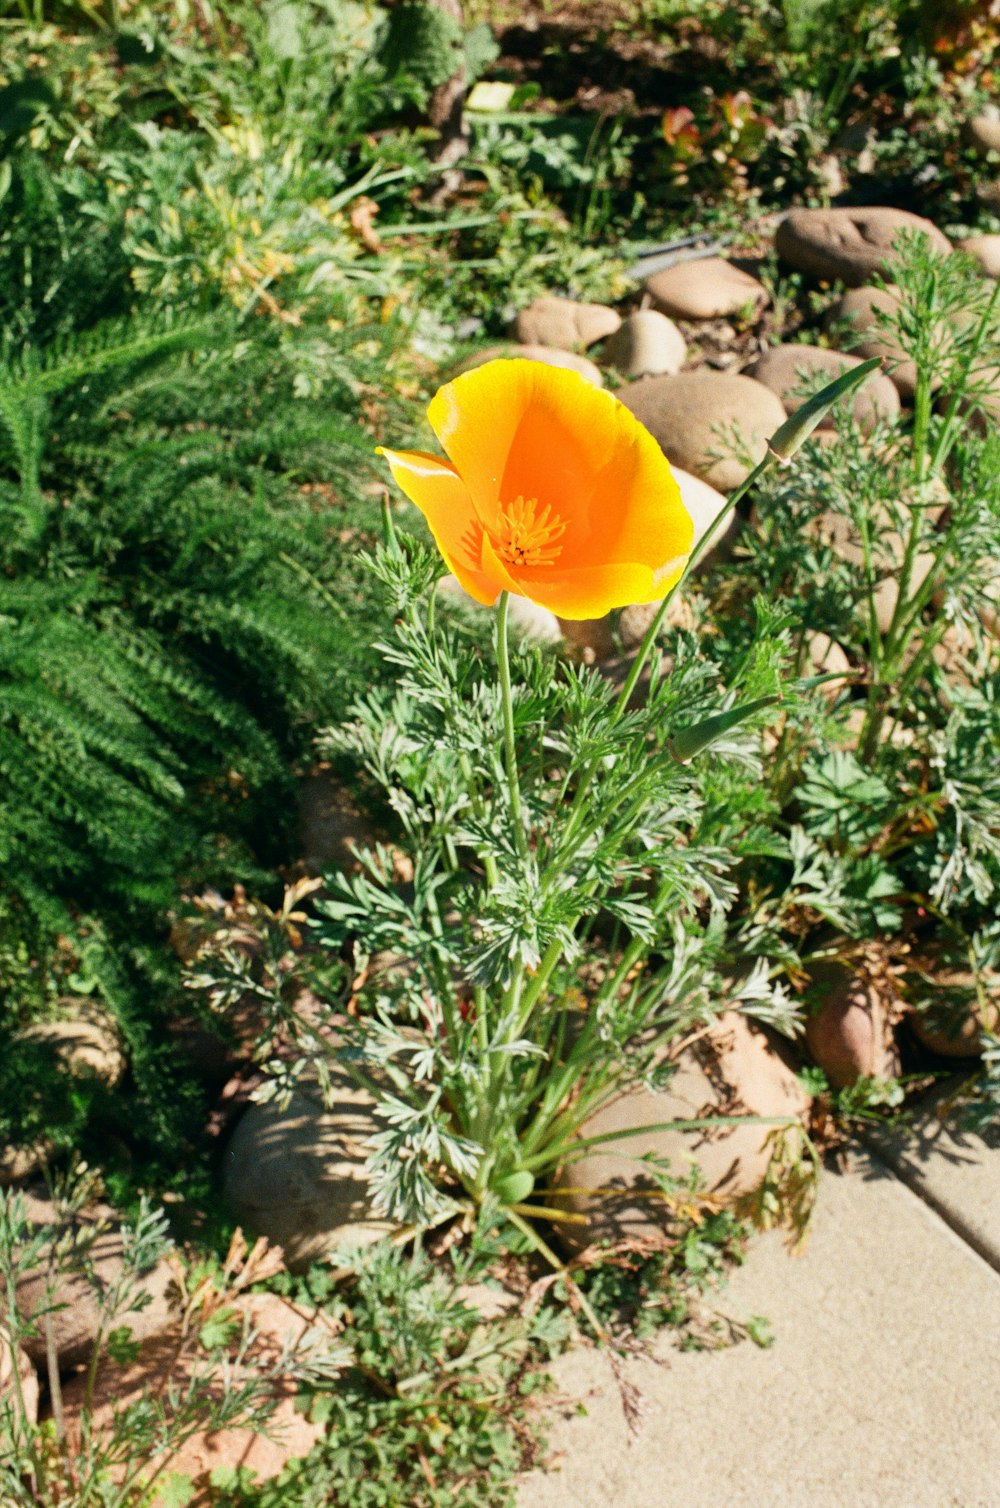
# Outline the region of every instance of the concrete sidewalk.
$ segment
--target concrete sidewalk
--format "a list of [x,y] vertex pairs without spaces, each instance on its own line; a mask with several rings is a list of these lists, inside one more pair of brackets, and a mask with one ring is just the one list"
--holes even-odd
[[[643,1393],[646,1409],[638,1438],[630,1440],[609,1363],[598,1351],[581,1348],[562,1357],[553,1370],[567,1404],[550,1431],[549,1469],[523,1478],[518,1508],[1000,1508],[1000,1273],[886,1165],[858,1151],[847,1174],[824,1174],[813,1230],[804,1254],[792,1258],[775,1233],[756,1240],[744,1267],[733,1274],[724,1305],[733,1314],[764,1314],[772,1321],[776,1343],[767,1351],[746,1342],[721,1353],[678,1353],[664,1338],[652,1358],[630,1362],[625,1373]],[[1000,1152],[980,1146],[976,1198],[988,1185],[1000,1201]]]

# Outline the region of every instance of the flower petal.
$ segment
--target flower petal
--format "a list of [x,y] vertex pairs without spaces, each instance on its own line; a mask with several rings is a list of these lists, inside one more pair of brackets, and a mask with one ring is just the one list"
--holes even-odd
[[[482,604],[492,605],[501,591],[508,587],[509,579],[490,549],[484,554],[484,531],[472,504],[466,484],[452,466],[439,458],[423,452],[396,452],[380,447],[378,452],[386,457],[395,480],[403,492],[423,513],[444,559],[465,590]],[[492,569],[494,564],[500,569],[496,575]]]
[[613,562],[562,570],[517,572],[517,593],[569,620],[601,618],[614,608],[657,601],[664,596],[680,575],[686,562],[682,559],[668,562],[662,571],[654,571],[648,565],[637,562]]

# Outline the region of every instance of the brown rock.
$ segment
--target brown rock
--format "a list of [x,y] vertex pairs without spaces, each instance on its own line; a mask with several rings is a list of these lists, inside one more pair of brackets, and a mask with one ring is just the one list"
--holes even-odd
[[8,1186],[28,1178],[42,1167],[54,1151],[54,1143],[47,1139],[41,1139],[29,1145],[14,1145],[0,1149],[0,1187]]
[[976,115],[967,121],[964,134],[969,144],[982,155],[993,153],[1000,153],[1000,107],[994,104],[988,104]]
[[903,399],[912,399],[916,386],[917,368],[900,346],[893,330],[884,326],[877,316],[879,312],[892,316],[898,312],[900,305],[898,297],[893,291],[867,287],[850,290],[831,308],[827,317],[828,328],[846,320],[859,338],[852,344],[852,353],[864,358],[881,357],[886,363],[886,373]]
[[906,978],[907,993],[915,1008],[908,1019],[915,1035],[924,1046],[941,1056],[974,1058],[981,1055],[981,1034],[985,1031],[1000,1032],[1000,977],[990,974],[978,981],[971,971],[935,965],[928,969],[913,970]]
[[[263,1483],[277,1477],[289,1461],[306,1456],[324,1435],[324,1426],[309,1421],[295,1406],[299,1385],[290,1367],[288,1376],[274,1376],[267,1386],[272,1407],[264,1433],[258,1426],[198,1432],[185,1441],[174,1455],[149,1461],[150,1477],[162,1464],[165,1478],[175,1474],[189,1477],[197,1493],[193,1504],[205,1508],[216,1499],[209,1480],[212,1473],[223,1468],[243,1468]],[[225,1393],[224,1370],[220,1362],[210,1371],[208,1360],[177,1327],[145,1345],[137,1361],[125,1367],[104,1367],[98,1374],[93,1403],[93,1430],[98,1437],[111,1433],[117,1413],[151,1395],[165,1400],[168,1419],[171,1413],[168,1387],[182,1393],[194,1377],[207,1378],[206,1404],[221,1400]],[[256,1373],[276,1369],[284,1356],[319,1346],[329,1351],[333,1338],[329,1320],[306,1313],[283,1298],[268,1292],[239,1295],[225,1306],[238,1324],[241,1320],[254,1335],[244,1358],[237,1357],[234,1343],[230,1363],[232,1380],[238,1385],[249,1381]],[[86,1384],[82,1376],[64,1386],[64,1400],[70,1440],[78,1438]],[[160,1508],[160,1496],[153,1494],[150,1508]]]
[[71,1221],[61,1220],[50,1199],[37,1194],[24,1194],[25,1212],[29,1225],[51,1233],[52,1271],[46,1265],[21,1272],[16,1287],[17,1308],[22,1320],[34,1333],[24,1334],[21,1345],[35,1366],[43,1366],[46,1358],[45,1317],[49,1313],[61,1370],[87,1361],[101,1328],[127,1327],[138,1342],[159,1334],[174,1322],[177,1287],[173,1265],[166,1257],[139,1278],[129,1291],[131,1308],[117,1310],[114,1317],[102,1315],[102,1307],[123,1277],[125,1242],[114,1211],[103,1205],[93,1205]]
[[651,275],[644,284],[657,310],[672,317],[696,320],[732,317],[745,312],[752,319],[757,318],[769,301],[767,291],[759,281],[724,259],[712,257],[687,260]]
[[669,461],[723,492],[736,488],[766,453],[767,441],[787,416],[779,399],[769,388],[747,376],[702,371],[643,379],[624,388],[618,396],[660,444]]
[[806,1019],[806,1041],[810,1052],[834,1089],[847,1087],[862,1077],[892,1078],[900,1073],[900,1061],[891,1029],[891,1022],[896,1001],[887,1001],[880,988],[840,960],[815,965],[812,971],[812,983],[821,1002],[818,1010]]
[[[899,597],[898,575],[905,551],[905,541],[898,531],[887,522],[874,533],[873,564],[876,579],[875,596],[878,625],[882,633],[888,632]],[[825,512],[812,521],[806,528],[810,536],[827,544],[843,559],[858,569],[860,579],[864,564],[864,551],[851,520],[841,513]],[[914,558],[910,583],[911,593],[922,584],[936,560],[932,552],[920,552]]]
[[565,639],[585,652],[585,658],[591,663],[594,659],[603,660],[615,653],[613,614],[609,613],[602,618],[594,619],[570,620],[558,619],[560,630]]
[[225,1192],[228,1204],[242,1225],[283,1248],[289,1270],[300,1272],[338,1246],[362,1247],[394,1232],[394,1225],[374,1213],[368,1183],[366,1142],[384,1128],[371,1095],[356,1085],[344,1069],[333,1063],[329,1070],[335,1101],[332,1109],[325,1109],[315,1081],[304,1083],[284,1110],[275,1102],[251,1105],[236,1127],[227,1150]]
[[495,359],[523,359],[575,371],[594,386],[603,387],[603,375],[598,367],[585,357],[573,351],[537,344],[525,344],[492,347],[477,353],[462,363],[459,372],[468,371]]
[[125,1061],[117,1025],[111,1013],[89,998],[64,997],[58,1001],[59,1016],[54,1019],[34,1022],[20,1033],[19,1040],[28,1043],[41,1043],[50,1047],[64,1069],[75,1076],[96,1078],[109,1088],[115,1088],[124,1073]]
[[1000,278],[1000,234],[983,234],[966,238],[958,243],[958,249],[973,257],[979,264],[986,275],[993,278]]
[[834,703],[850,683],[849,679],[851,668],[850,662],[842,646],[825,634],[817,632],[810,635],[806,647],[806,655],[809,667],[804,674],[836,674],[845,678],[826,683],[819,689],[824,698]]
[[[682,1051],[674,1077],[663,1091],[634,1088],[593,1115],[580,1130],[581,1138],[611,1133],[613,1138],[568,1164],[561,1174],[559,1200],[568,1210],[587,1216],[587,1226],[562,1226],[559,1233],[576,1248],[594,1241],[644,1237],[661,1230],[666,1209],[640,1159],[651,1155],[668,1161],[671,1175],[683,1179],[696,1164],[706,1190],[729,1201],[757,1189],[766,1175],[771,1156],[773,1127],[754,1124],[707,1126],[697,1131],[665,1128],[664,1122],[722,1116],[759,1116],[794,1122],[806,1113],[808,1097],[767,1031],[738,1012],[727,1012],[696,1042]],[[650,1128],[639,1134],[629,1134],[639,1127]]]
[[[789,414],[796,412],[819,387],[834,380],[844,372],[861,365],[861,357],[809,345],[780,345],[769,350],[747,369],[747,374],[777,393]],[[851,405],[854,419],[864,434],[869,434],[879,422],[894,417],[900,410],[898,391],[888,377],[878,372],[872,375],[855,394]],[[839,404],[821,420],[821,429],[835,430],[842,419],[844,404]]]
[[517,315],[513,323],[513,333],[520,344],[562,348],[567,351],[579,346],[586,347],[615,333],[621,325],[621,318],[615,310],[607,306],[587,303],[551,296],[543,296],[536,299]]
[[376,842],[375,831],[348,794],[328,772],[321,772],[307,777],[302,781],[299,792],[298,845],[304,866],[311,872],[320,872],[330,868],[358,869],[358,862],[353,852],[353,845],[366,849]]
[[607,343],[604,354],[607,361],[625,375],[632,378],[648,375],[674,374],[680,371],[686,358],[687,348],[684,338],[673,321],[655,310],[640,310],[628,316]]
[[[8,1408],[12,1410],[11,1418],[16,1428],[37,1423],[40,1388],[38,1376],[30,1359],[22,1348],[13,1344],[9,1331],[0,1325],[0,1420]],[[3,1437],[0,1433],[0,1450],[3,1443]]]
[[842,281],[850,287],[860,287],[876,272],[886,272],[894,260],[893,242],[900,231],[906,229],[920,231],[927,237],[932,249],[946,255],[952,250],[947,239],[930,221],[906,211],[885,207],[852,207],[827,209],[795,209],[789,212],[778,226],[774,242],[779,256],[791,266],[821,279]]

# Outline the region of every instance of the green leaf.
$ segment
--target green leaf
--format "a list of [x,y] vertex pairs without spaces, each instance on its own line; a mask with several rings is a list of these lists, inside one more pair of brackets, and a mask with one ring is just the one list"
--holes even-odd
[[177,1472],[172,1472],[162,1479],[157,1488],[157,1508],[187,1508],[194,1500],[194,1483],[188,1475]]

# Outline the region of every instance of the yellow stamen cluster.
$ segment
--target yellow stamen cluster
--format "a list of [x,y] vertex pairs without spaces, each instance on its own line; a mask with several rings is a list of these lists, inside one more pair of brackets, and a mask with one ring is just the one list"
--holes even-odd
[[562,546],[555,543],[566,531],[566,523],[552,514],[551,506],[547,505],[540,510],[537,499],[526,499],[520,494],[512,503],[500,506],[494,541],[498,556],[505,564],[517,567],[531,567],[553,563],[561,553]]

